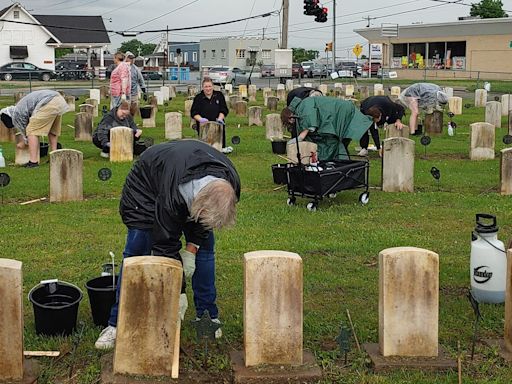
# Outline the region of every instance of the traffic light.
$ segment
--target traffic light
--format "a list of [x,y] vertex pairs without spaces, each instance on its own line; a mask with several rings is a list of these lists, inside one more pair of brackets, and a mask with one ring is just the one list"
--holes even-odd
[[321,8],[319,6],[317,13],[316,12],[315,22],[327,22],[328,8],[325,7]]
[[316,10],[318,7],[319,0],[304,0],[304,15],[312,16],[316,15]]
[[326,53],[328,51],[332,51],[332,47],[333,43],[331,42],[327,43],[326,44],[325,49]]

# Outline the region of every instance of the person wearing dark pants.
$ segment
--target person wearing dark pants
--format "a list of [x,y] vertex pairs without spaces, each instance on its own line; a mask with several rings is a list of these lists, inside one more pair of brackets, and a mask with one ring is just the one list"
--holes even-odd
[[392,101],[388,96],[373,96],[365,99],[361,104],[360,111],[364,114],[372,117],[373,122],[369,128],[360,139],[361,151],[357,154],[360,156],[368,156],[369,135],[368,132],[369,131],[375,144],[380,156],[382,156],[378,127],[381,127],[385,124],[394,124],[398,129],[402,129],[403,125],[401,121],[405,113],[405,109],[402,105]]

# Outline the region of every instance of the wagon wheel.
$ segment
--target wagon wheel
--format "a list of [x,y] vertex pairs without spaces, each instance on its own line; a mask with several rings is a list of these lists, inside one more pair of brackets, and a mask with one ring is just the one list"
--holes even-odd
[[289,197],[287,200],[287,205],[290,206],[294,206],[296,202],[296,198],[292,196],[293,197]]
[[370,192],[366,191],[362,193],[361,193],[359,197],[359,200],[362,205],[364,205],[368,204],[369,200],[369,193]]
[[311,201],[313,202],[309,202],[306,207],[310,212],[315,212],[317,211],[318,203],[315,201]]

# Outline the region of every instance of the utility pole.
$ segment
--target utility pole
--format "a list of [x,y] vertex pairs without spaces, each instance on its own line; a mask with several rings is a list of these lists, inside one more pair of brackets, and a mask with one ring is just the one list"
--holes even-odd
[[282,9],[283,14],[282,19],[283,27],[282,25],[281,44],[281,49],[286,49],[287,47],[288,33],[288,26],[289,0],[283,0]]
[[332,72],[335,72],[336,68],[336,61],[335,63],[336,57],[336,0],[333,0],[333,11],[332,15],[333,23],[333,29],[332,50]]
[[168,60],[169,54],[169,28],[167,24],[166,29],[166,43],[164,51],[164,72],[162,78],[162,85],[165,85],[165,78],[167,74],[167,66],[169,59]]

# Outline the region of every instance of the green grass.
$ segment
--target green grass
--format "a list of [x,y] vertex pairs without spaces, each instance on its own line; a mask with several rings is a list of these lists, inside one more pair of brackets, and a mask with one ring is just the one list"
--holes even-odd
[[[469,124],[484,119],[484,109],[471,107],[455,120],[458,125],[456,136],[433,137],[426,156],[416,136],[415,193],[383,193],[377,188],[380,184],[381,162],[375,152],[370,155],[370,203],[362,207],[358,202],[359,190],[342,191],[336,198],[323,200],[317,213],[305,210],[308,199],[299,198],[296,207],[286,206],[286,190],[277,190],[272,182],[271,165],[283,161],[273,154],[262,127],[247,127],[247,119],[230,115],[227,119],[227,139],[239,134],[241,142],[230,156],[240,173],[242,184],[242,196],[238,208],[238,221],[234,228],[217,232],[217,288],[221,319],[224,323],[224,339],[212,346],[210,372],[229,378],[229,350],[243,348],[243,253],[256,250],[277,249],[296,252],[304,259],[304,345],[315,354],[324,374],[323,383],[457,383],[457,373],[426,373],[414,370],[375,374],[368,370],[366,356],[356,350],[353,342],[346,367],[334,341],[341,323],[348,324],[345,310],[349,309],[360,342],[378,342],[378,253],[385,248],[400,246],[414,246],[428,249],[440,254],[440,297],[439,342],[454,358],[460,341],[463,357],[463,382],[468,383],[504,383],[512,381],[512,369],[497,355],[497,351],[478,343],[474,361],[469,359],[474,316],[465,295],[469,282],[470,233],[474,226],[475,212],[496,214],[500,228],[499,237],[506,242],[512,232],[512,199],[497,193],[499,186],[499,159],[475,162],[469,160]],[[132,164],[111,164],[99,156],[99,150],[89,143],[75,142],[69,125],[74,125],[73,113],[64,116],[61,144],[84,152],[84,201],[69,203],[37,203],[20,207],[19,202],[48,196],[49,165],[44,163],[37,169],[25,169],[13,166],[14,154],[13,144],[2,144],[12,182],[3,191],[3,203],[0,207],[0,257],[23,261],[24,295],[42,279],[56,278],[73,283],[83,288],[86,281],[100,274],[102,264],[109,261],[108,251],[113,250],[120,257],[124,245],[126,230],[118,215],[118,200],[123,183]],[[48,338],[35,335],[32,306],[25,298],[25,349],[70,351],[61,359],[40,358],[43,370],[39,383],[54,383],[57,378],[67,378],[71,372],[75,383],[96,383],[99,377],[101,352],[95,350],[93,344],[100,330],[93,326],[88,301],[85,297],[80,306],[78,328],[83,331],[67,338]],[[482,319],[479,338],[499,338],[503,336],[504,305],[481,305]],[[193,317],[190,308],[184,326],[181,343],[201,362],[202,348],[196,341],[188,321]],[[156,128],[143,129],[144,135],[154,137],[156,142],[164,142],[163,113],[159,111]],[[105,183],[98,180],[97,171],[106,165],[112,169],[114,177]],[[180,95],[166,107],[167,111],[183,111],[184,96]],[[496,154],[504,147],[501,141],[506,129],[496,129]],[[430,175],[432,165],[440,169],[441,177],[439,185]],[[188,125],[188,119],[184,119],[184,137],[195,137]],[[187,358],[183,357],[182,367],[194,368]],[[0,104],[7,105],[12,99],[3,98]]]

